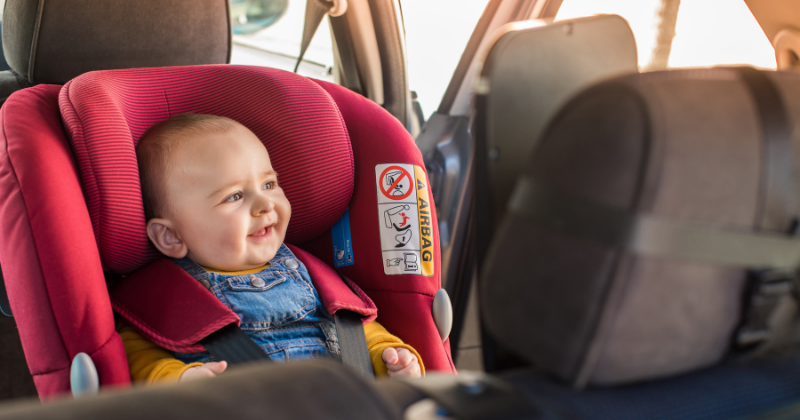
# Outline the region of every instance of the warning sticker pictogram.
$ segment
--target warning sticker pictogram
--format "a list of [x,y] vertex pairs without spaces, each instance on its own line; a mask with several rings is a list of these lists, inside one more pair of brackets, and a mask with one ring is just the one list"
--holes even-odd
[[413,178],[407,169],[395,165],[385,168],[379,177],[379,191],[387,198],[397,201],[408,198],[413,191]]
[[434,257],[432,216],[426,174],[421,167],[410,164],[396,163],[392,164],[380,164],[375,167],[382,261],[385,275],[418,274],[429,276],[434,276]]

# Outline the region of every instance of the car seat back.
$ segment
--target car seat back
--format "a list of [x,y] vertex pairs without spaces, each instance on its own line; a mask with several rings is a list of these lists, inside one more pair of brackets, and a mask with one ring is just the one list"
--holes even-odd
[[13,91],[39,83],[62,84],[83,73],[95,70],[140,67],[153,67],[200,64],[222,64],[230,61],[231,34],[227,0],[186,0],[165,2],[157,0],[114,3],[112,8],[106,1],[98,0],[87,1],[69,0],[45,3],[37,0],[7,0],[4,7],[2,31],[3,53],[12,70],[0,72],[0,99],[4,101]]
[[[0,259],[10,262],[6,275],[12,308],[18,312],[24,347],[41,396],[67,391],[66,376],[69,360],[82,350],[96,360],[102,385],[128,382],[124,353],[114,327],[103,271],[123,275],[158,257],[146,238],[134,147],[139,137],[152,124],[182,112],[211,113],[235,118],[253,131],[265,142],[294,212],[286,239],[333,266],[335,256],[331,228],[348,208],[351,238],[348,250],[353,264],[338,269],[365,290],[379,308],[379,321],[418,350],[429,370],[453,371],[447,341],[442,342],[430,311],[439,283],[438,231],[434,222],[430,227],[429,262],[423,259],[420,242],[409,242],[397,252],[418,255],[412,274],[387,275],[380,229],[387,229],[383,212],[377,212],[379,188],[377,167],[408,166],[414,175],[416,183],[383,186],[383,191],[397,191],[427,202],[420,214],[435,213],[424,173],[421,157],[410,136],[394,118],[372,102],[338,86],[271,69],[230,66],[198,66],[192,67],[91,72],[72,81],[60,89],[60,111],[71,149],[67,148],[54,102],[58,87],[36,87],[11,96],[15,107],[1,110],[0,117],[7,121],[15,117],[18,109],[37,110],[27,123],[41,119],[52,124],[36,123],[36,137],[17,124],[5,138],[9,151],[22,148],[21,157],[50,143],[60,163],[50,163],[51,156],[39,156],[30,163],[52,167],[31,181],[11,175],[5,178],[11,199],[0,210],[0,220],[24,220],[49,246],[38,255],[31,230],[8,229],[9,243],[26,242],[25,246],[0,245]],[[62,216],[51,218],[29,207],[19,191],[30,191],[36,204],[52,188],[59,189],[57,208],[63,208]],[[32,282],[28,261],[56,260],[60,263],[41,270]],[[15,166],[28,166],[25,160],[10,152],[1,166],[16,175]],[[53,185],[40,182],[49,174],[59,181]],[[45,207],[55,209],[56,203],[43,199]],[[421,275],[424,261],[432,270]],[[34,139],[30,146],[21,139]],[[406,197],[401,205],[410,206]]]
[[476,141],[488,140],[487,144],[478,146],[492,151],[487,173],[493,185],[491,190],[492,214],[501,215],[515,180],[523,168],[530,153],[541,138],[545,129],[555,115],[569,99],[585,88],[605,79],[638,71],[636,43],[627,21],[618,15],[599,15],[545,24],[538,20],[510,23],[504,27],[488,54],[481,70],[479,91],[475,103],[486,116],[478,120],[477,130],[485,131],[487,135],[476,136]]
[[798,184],[795,177],[800,147],[793,128],[800,115],[800,103],[796,99],[800,75],[742,69],[719,68],[648,73],[620,77],[586,90],[567,104],[549,127],[540,145],[533,152],[515,189],[486,260],[480,290],[487,330],[502,346],[518,356],[577,386],[620,384],[672,375],[714,365],[730,354],[749,354],[792,340],[797,305],[792,294],[800,243],[792,236],[797,217]]

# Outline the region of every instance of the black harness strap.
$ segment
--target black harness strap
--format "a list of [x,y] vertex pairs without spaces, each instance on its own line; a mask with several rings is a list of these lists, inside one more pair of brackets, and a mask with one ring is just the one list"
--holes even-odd
[[374,374],[367,346],[362,320],[360,316],[350,311],[343,310],[339,310],[334,315],[338,340],[341,353],[342,363],[356,371],[366,378],[370,379],[374,379]]
[[271,360],[269,356],[239,327],[235,324],[230,324],[211,334],[200,342],[216,360],[225,361],[232,365],[264,360]]
[[[343,310],[338,310],[334,315],[338,340],[343,364],[352,368],[366,378],[371,380],[375,378],[367,345],[361,316],[351,311]],[[343,283],[355,293],[349,282],[337,267],[336,271]]]

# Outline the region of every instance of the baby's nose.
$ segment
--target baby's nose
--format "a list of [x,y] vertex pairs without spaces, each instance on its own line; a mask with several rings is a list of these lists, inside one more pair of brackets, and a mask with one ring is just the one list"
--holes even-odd
[[267,213],[271,212],[274,208],[274,203],[267,198],[265,198],[254,204],[253,211],[253,215],[256,216]]

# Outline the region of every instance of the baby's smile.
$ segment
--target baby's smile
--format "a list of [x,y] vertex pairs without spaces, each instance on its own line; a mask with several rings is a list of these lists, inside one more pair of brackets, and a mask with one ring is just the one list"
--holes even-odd
[[273,223],[258,230],[253,233],[249,234],[248,237],[256,241],[265,241],[269,239],[272,235],[272,228],[275,224]]

